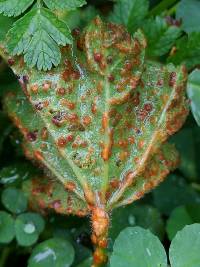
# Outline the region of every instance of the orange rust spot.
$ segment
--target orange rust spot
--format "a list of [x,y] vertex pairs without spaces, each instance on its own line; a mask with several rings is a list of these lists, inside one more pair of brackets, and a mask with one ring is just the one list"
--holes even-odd
[[68,182],[64,185],[65,189],[66,189],[70,191],[74,191],[76,188],[76,184],[73,182],[70,181]]
[[42,161],[43,160],[43,156],[41,151],[37,150],[35,152],[34,150],[34,155],[37,160]]
[[93,259],[95,266],[99,266],[103,264],[101,263],[105,263],[107,261],[107,257],[103,252],[102,250],[97,248],[94,253],[93,255]]
[[98,207],[93,207],[92,210],[92,222],[93,230],[94,234],[98,237],[102,236],[107,233],[107,231],[109,224],[109,217],[107,213],[102,208]]
[[128,140],[130,144],[134,144],[135,143],[135,139],[132,135],[132,137],[128,137]]
[[108,125],[108,119],[109,121],[108,113],[106,112],[104,112],[102,118],[102,129],[105,131],[107,129]]
[[36,94],[38,93],[39,86],[36,84],[35,84],[30,87],[32,88],[30,88],[33,93]]
[[41,132],[41,136],[42,140],[45,140],[43,141],[47,140],[48,136],[48,131],[46,127],[44,127]]
[[75,103],[72,102],[66,99],[63,99],[59,102],[61,102],[61,105],[65,106],[71,110],[73,110],[75,107]]
[[119,188],[120,184],[120,181],[117,179],[112,179],[110,182],[110,186],[114,189]]
[[58,88],[56,92],[58,94],[56,95],[61,95],[62,96],[66,94],[66,92],[65,88],[61,87],[62,88]]
[[91,117],[89,116],[84,116],[83,119],[83,123],[86,127],[87,126],[91,123]]
[[141,149],[144,147],[145,143],[145,141],[144,140],[140,140],[138,144],[138,148]]
[[58,146],[63,148],[64,147],[66,146],[67,142],[66,138],[62,137],[60,137],[59,139],[58,137],[57,144]]
[[92,103],[91,108],[92,113],[95,114],[97,111],[97,107],[96,103]]
[[48,82],[43,83],[42,87],[44,92],[47,92],[50,88],[52,83],[50,81],[46,81]]

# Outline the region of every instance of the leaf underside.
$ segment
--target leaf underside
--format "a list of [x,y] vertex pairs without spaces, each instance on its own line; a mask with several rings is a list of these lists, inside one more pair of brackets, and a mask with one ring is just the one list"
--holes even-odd
[[[164,66],[151,62],[145,61],[145,51],[146,43],[143,35],[139,30],[134,34],[133,38],[120,26],[113,24],[105,24],[97,17],[75,41],[73,46],[67,46],[62,51],[62,62],[58,67],[48,72],[40,72],[34,69],[28,70],[21,58],[15,58],[11,67],[18,77],[24,92],[9,93],[5,100],[5,106],[10,116],[24,136],[24,150],[27,157],[37,162],[48,170],[50,178],[40,178],[26,186],[28,192],[32,192],[32,198],[38,200],[41,207],[54,209],[62,213],[71,213],[81,215],[87,214],[91,205],[104,205],[107,210],[129,203],[141,197],[162,181],[167,174],[178,165],[178,155],[174,147],[166,142],[167,138],[178,130],[183,124],[188,113],[188,107],[185,96],[185,89],[186,75],[183,67],[175,67],[171,64]],[[70,200],[64,203],[63,198]],[[41,185],[42,190],[37,190]]]

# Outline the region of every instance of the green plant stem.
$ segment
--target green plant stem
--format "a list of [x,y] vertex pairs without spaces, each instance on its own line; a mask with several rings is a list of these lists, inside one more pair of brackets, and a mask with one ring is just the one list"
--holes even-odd
[[164,0],[161,2],[149,12],[148,16],[155,16],[160,14],[164,11],[165,11],[169,8],[173,6],[173,5],[177,3],[177,0]]
[[0,260],[0,267],[4,267],[6,262],[11,250],[9,247],[5,247],[2,251],[1,253]]

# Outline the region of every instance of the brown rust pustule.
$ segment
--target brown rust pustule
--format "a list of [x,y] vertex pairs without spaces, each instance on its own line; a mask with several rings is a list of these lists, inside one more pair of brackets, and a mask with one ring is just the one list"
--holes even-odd
[[92,230],[93,230],[91,239],[96,248],[95,249],[93,256],[93,263],[92,267],[99,267],[106,263],[107,259],[106,251],[107,245],[107,240],[109,224],[109,216],[105,210],[101,207],[92,207],[92,212],[91,216],[92,222]]

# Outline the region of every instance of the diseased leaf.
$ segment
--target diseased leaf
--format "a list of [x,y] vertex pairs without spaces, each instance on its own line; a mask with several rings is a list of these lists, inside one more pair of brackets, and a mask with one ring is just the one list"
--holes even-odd
[[200,32],[200,19],[199,15],[200,5],[200,1],[198,0],[181,0],[179,3],[177,8],[176,17],[182,21],[182,29],[188,33],[188,34],[192,32]]
[[200,33],[193,32],[190,35],[179,38],[175,45],[175,50],[168,59],[168,62],[172,62],[175,64],[185,64],[188,69],[192,69],[194,67],[199,64],[200,60],[200,48],[197,44],[199,43],[200,39]]
[[0,13],[4,13],[2,14],[10,17],[13,16],[18,16],[24,12],[26,10],[33,4],[34,0],[22,0],[18,1],[14,0],[0,0]]
[[143,30],[147,38],[148,45],[147,48],[147,54],[152,57],[161,56],[169,52],[170,48],[172,47],[176,40],[180,35],[181,34],[181,30],[178,26],[168,25],[165,18],[157,17],[154,19],[152,18],[146,21],[143,26]]
[[190,100],[191,109],[194,117],[198,125],[200,126],[200,70],[197,69],[193,71],[189,76],[187,87],[187,93]]
[[72,38],[69,30],[66,24],[53,15],[50,11],[44,8],[35,8],[28,13],[23,17],[14,23],[13,27],[9,31],[7,37],[7,43],[8,49],[13,55],[17,55],[24,54],[24,59],[27,64],[32,67],[36,66],[40,70],[50,70],[54,64],[56,67],[59,63],[61,58],[61,54],[60,50],[58,46],[61,45],[71,44]]
[[81,7],[86,4],[88,3],[84,0],[64,0],[66,1],[60,0],[44,0],[45,3],[48,7],[49,8],[53,10],[59,9],[63,10],[64,9],[69,10],[73,10],[79,7]]
[[128,29],[132,34],[140,25],[140,24],[147,14],[148,10],[149,4],[148,0],[121,0],[117,1],[114,7],[114,9],[109,18],[110,20],[111,21],[117,23],[126,25]]
[[144,63],[144,52],[146,44],[142,32],[136,32],[132,40],[121,26],[110,24],[103,24],[98,17],[87,29],[78,42],[80,49],[71,56],[71,48],[66,48],[63,52],[63,57],[61,66],[50,73],[36,72],[27,70],[17,62],[13,67],[18,76],[32,107],[27,102],[26,98],[20,93],[9,95],[6,101],[7,108],[16,125],[20,128],[25,137],[25,150],[28,157],[37,160],[48,168],[55,177],[82,200],[96,205],[97,201],[94,192],[101,192],[101,201],[106,201],[108,209],[116,205],[123,205],[139,198],[162,180],[170,170],[175,168],[178,162],[177,153],[172,145],[162,145],[166,138],[180,128],[188,112],[184,94],[185,74],[183,68],[176,68],[172,65],[162,66],[152,63]]

